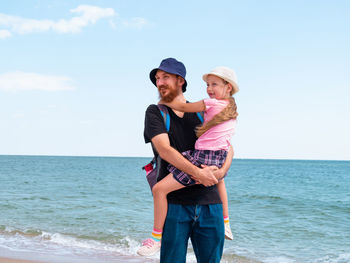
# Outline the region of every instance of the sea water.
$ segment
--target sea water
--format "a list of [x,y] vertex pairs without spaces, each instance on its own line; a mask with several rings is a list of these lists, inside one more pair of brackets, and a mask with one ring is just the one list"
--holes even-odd
[[[140,257],[136,253],[141,241],[149,236],[152,229],[153,213],[152,196],[141,167],[151,158],[83,157],[16,156],[0,156],[0,256],[7,256],[13,253],[35,256],[57,262],[64,258],[66,262],[104,262],[158,262],[159,254],[147,259]],[[341,263],[350,262],[350,161],[256,160],[235,159],[225,180],[229,198],[229,213],[234,240],[225,242],[224,253],[222,262],[315,262],[319,263],[328,262]],[[187,262],[196,262],[190,243]]]

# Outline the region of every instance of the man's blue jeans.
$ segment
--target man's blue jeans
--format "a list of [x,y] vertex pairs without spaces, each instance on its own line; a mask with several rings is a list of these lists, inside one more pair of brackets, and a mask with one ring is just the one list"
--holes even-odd
[[161,250],[160,261],[162,263],[185,263],[189,237],[191,241],[198,263],[219,263],[222,256],[224,243],[224,226],[222,204],[202,205],[187,205],[169,204],[166,220],[163,230]]

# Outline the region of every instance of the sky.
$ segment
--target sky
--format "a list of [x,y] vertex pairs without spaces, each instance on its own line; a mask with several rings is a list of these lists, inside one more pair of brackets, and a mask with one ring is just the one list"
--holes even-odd
[[158,101],[157,91],[149,79],[149,72],[158,66],[163,58],[174,57],[186,65],[188,86],[185,96],[189,101],[196,101],[207,97],[203,74],[218,66],[229,66],[237,73],[240,90],[235,96],[239,113],[236,133],[232,140],[236,158],[338,160],[350,160],[350,15],[350,1],[322,1],[272,1],[231,1],[192,1],[92,0],[14,1],[1,1],[0,10],[0,155],[128,156],[152,156],[150,145],[143,142],[144,114],[147,106]]

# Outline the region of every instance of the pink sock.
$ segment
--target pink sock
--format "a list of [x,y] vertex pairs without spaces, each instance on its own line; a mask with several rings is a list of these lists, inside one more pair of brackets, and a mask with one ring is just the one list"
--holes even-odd
[[156,229],[154,228],[152,232],[152,239],[158,242],[161,241],[162,235],[162,230]]

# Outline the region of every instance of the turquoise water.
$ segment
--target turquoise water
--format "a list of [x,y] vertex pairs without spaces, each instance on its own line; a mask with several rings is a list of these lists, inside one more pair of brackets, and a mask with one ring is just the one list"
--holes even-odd
[[[146,261],[135,254],[141,240],[148,236],[152,226],[152,197],[141,168],[150,158],[82,157],[4,156],[0,156],[0,255],[8,252],[31,253],[44,256],[48,254],[70,258],[76,257],[89,259],[93,262],[109,262]],[[229,196],[230,220],[235,239],[225,243],[223,262],[333,262],[350,262],[350,161],[302,161],[280,160],[234,160],[228,176],[225,180]],[[196,262],[190,246],[188,262]],[[148,261],[157,261],[157,255]]]

